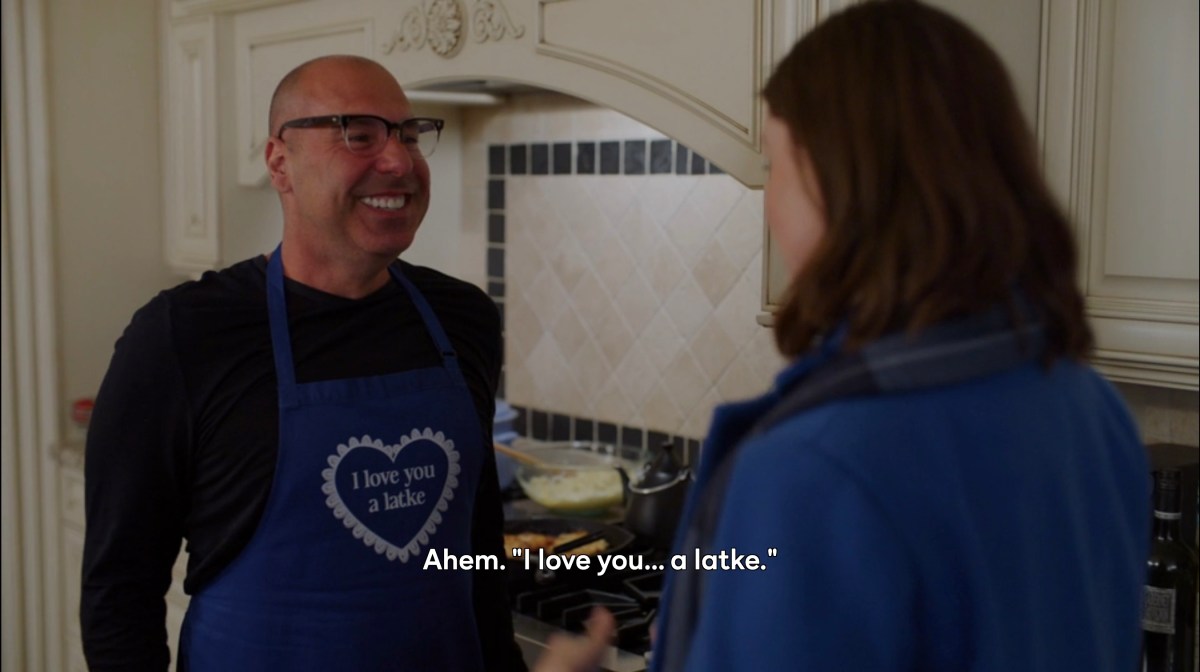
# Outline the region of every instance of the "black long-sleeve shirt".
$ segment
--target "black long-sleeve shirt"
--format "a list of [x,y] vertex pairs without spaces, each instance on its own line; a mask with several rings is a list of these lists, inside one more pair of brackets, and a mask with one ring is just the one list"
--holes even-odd
[[[164,598],[181,541],[186,539],[189,556],[184,588],[191,595],[202,589],[241,552],[254,533],[267,502],[278,450],[278,412],[275,370],[267,313],[265,257],[257,257],[160,293],[136,313],[120,339],[98,395],[88,435],[85,461],[87,522],[82,585],[81,618],[85,655],[92,670],[166,670],[168,665]],[[408,294],[393,282],[363,299],[350,300],[286,280],[287,306],[298,382],[376,375],[440,365],[440,356]],[[397,262],[431,305],[457,353],[489,449],[495,396],[501,361],[499,314],[491,300],[476,287],[430,269]],[[515,642],[502,572],[475,573],[474,602],[480,639],[489,670],[525,669]],[[503,555],[503,518],[493,452],[487,450],[473,516],[472,554]]]

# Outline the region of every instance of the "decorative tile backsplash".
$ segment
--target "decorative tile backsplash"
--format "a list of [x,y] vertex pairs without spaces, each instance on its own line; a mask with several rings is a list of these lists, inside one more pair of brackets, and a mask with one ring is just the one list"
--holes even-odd
[[[612,111],[601,111],[613,117],[591,131],[563,122],[538,124],[543,129],[558,127],[559,134],[473,138],[469,123],[467,152],[476,156],[486,174],[480,194],[487,223],[487,287],[505,318],[505,359],[504,394],[509,403],[527,412],[531,436],[536,428],[541,438],[612,439],[654,446],[668,439],[685,445],[703,436],[716,403],[757,394],[768,387],[781,363],[768,330],[755,323],[761,306],[762,198],[688,148]],[[546,116],[577,115],[571,109],[587,105],[552,101],[547,109],[525,112]],[[598,120],[594,107],[579,115]],[[558,417],[558,432],[548,419]]]

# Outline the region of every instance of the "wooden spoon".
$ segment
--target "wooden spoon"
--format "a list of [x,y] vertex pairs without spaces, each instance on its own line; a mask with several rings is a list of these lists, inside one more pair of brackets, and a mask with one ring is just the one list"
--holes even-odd
[[528,465],[545,469],[552,469],[553,467],[541,460],[522,451],[519,451],[499,443],[494,443],[495,450],[512,458],[517,461]]

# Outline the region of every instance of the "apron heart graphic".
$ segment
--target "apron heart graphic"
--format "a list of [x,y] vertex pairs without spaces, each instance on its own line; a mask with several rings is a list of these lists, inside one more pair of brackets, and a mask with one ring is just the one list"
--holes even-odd
[[389,560],[407,561],[429,545],[458,486],[461,468],[453,440],[429,428],[422,430],[414,429],[396,444],[385,445],[382,440],[365,435],[361,439],[352,437],[327,458],[328,467],[322,471],[327,505],[353,536]]

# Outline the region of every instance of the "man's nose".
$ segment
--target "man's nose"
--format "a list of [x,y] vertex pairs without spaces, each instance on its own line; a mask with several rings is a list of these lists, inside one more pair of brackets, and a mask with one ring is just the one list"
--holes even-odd
[[412,171],[415,158],[398,133],[393,132],[388,135],[383,148],[376,160],[379,171],[400,174],[406,174]]

